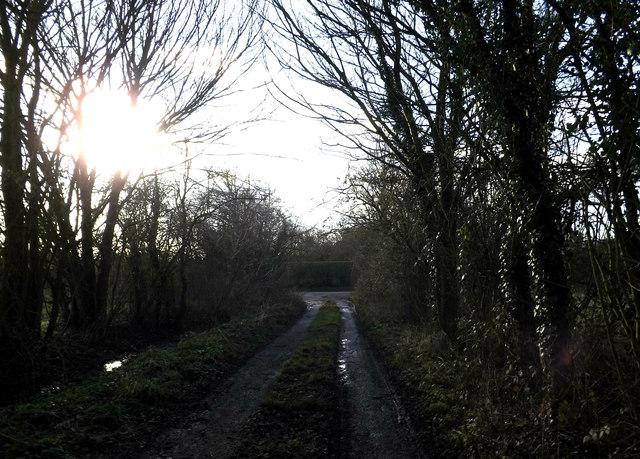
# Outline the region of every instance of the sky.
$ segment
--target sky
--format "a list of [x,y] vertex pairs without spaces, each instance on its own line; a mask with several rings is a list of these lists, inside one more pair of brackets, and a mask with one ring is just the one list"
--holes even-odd
[[335,132],[318,120],[298,114],[281,105],[267,94],[266,90],[262,89],[232,96],[226,100],[224,110],[235,113],[236,118],[241,119],[243,114],[251,113],[257,102],[266,96],[265,108],[269,115],[267,119],[252,124],[241,130],[235,130],[221,140],[204,149],[204,160],[209,167],[235,170],[240,177],[248,177],[269,186],[281,200],[284,208],[304,225],[322,227],[338,222],[339,218],[335,211],[339,204],[338,195],[332,190],[342,185],[347,174],[350,163],[349,158],[334,147],[327,146],[336,143],[337,139]]
[[207,149],[208,154],[207,161],[212,161],[211,166],[234,170],[242,177],[248,177],[269,186],[283,202],[283,206],[303,223],[310,226],[323,225],[337,207],[336,196],[331,190],[341,185],[347,173],[348,160],[323,150],[322,145],[322,134],[330,135],[319,122],[302,118],[301,116],[291,116],[280,120],[263,121],[243,132],[231,135]]
[[[204,119],[210,119],[219,126],[232,125],[226,135],[220,139],[190,147],[189,154],[196,157],[193,167],[197,169],[231,170],[241,179],[248,178],[272,190],[281,201],[282,208],[299,223],[307,227],[328,227],[339,222],[339,216],[335,211],[339,204],[339,196],[331,190],[341,186],[348,172],[349,159],[336,148],[326,146],[338,142],[338,135],[320,121],[295,113],[275,100],[263,84],[268,75],[258,66],[245,84],[245,88],[219,100],[213,105],[202,109],[196,124]],[[81,135],[79,131],[68,132],[67,142],[62,145],[62,151],[72,155],[83,145],[87,160],[108,178],[121,167],[130,168],[135,174],[154,167],[162,168],[177,164],[176,148],[163,148],[172,142],[171,137],[155,136],[155,119],[165,109],[141,99],[133,108],[126,94],[106,90],[93,92],[84,102],[84,123]],[[318,94],[318,89],[307,85],[306,91]],[[258,116],[260,121],[243,123]],[[55,135],[50,142],[53,146],[58,139]]]
[[[248,178],[272,189],[286,211],[298,222],[309,227],[322,227],[338,223],[339,215],[335,212],[340,200],[335,190],[344,183],[350,164],[348,157],[334,145],[340,141],[338,135],[319,120],[296,113],[279,103],[270,91],[278,92],[270,83],[274,80],[290,94],[301,94],[306,98],[336,104],[337,95],[284,72],[275,64],[270,71],[261,59],[257,59],[246,74],[241,61],[228,68],[229,81],[238,81],[232,93],[205,105],[173,133],[157,134],[158,115],[176,103],[158,98],[149,101],[142,95],[133,107],[127,94],[120,89],[99,88],[77,103],[83,112],[82,128],[68,129],[61,140],[63,153],[72,156],[84,150],[87,162],[107,177],[122,168],[132,171],[146,172],[156,167],[162,169],[178,163],[183,157],[183,144],[176,141],[190,125],[209,125],[209,119],[215,127],[232,126],[223,138],[205,144],[189,145],[189,155],[198,157],[192,167],[234,171],[240,178]],[[54,147],[59,139],[59,132],[46,142]],[[263,120],[252,123],[244,123],[258,114]],[[223,80],[219,86],[226,87]]]

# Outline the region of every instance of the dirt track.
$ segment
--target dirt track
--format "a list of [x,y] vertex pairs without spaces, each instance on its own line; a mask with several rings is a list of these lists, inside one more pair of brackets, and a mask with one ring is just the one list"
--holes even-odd
[[346,390],[347,402],[349,407],[348,422],[350,443],[347,456],[357,458],[413,458],[426,457],[422,452],[406,417],[400,401],[384,372],[376,360],[364,337],[360,334],[354,317],[354,311],[344,296],[335,295],[334,300],[341,309],[343,325],[339,355],[339,374]]
[[263,350],[257,354],[221,386],[207,397],[203,408],[194,413],[178,427],[163,432],[142,457],[149,458],[180,458],[211,457],[220,458],[232,453],[235,445],[238,441],[242,426],[257,409],[269,386],[294,349],[299,345],[308,327],[315,317],[321,304],[317,301],[308,301],[307,311],[297,323]]
[[344,425],[346,430],[344,438],[350,439],[349,444],[341,448],[347,457],[386,458],[422,457],[408,426],[397,398],[366,344],[358,332],[346,293],[305,293],[304,298],[308,305],[306,313],[294,326],[259,353],[215,391],[208,396],[201,409],[191,414],[180,426],[161,433],[143,456],[147,458],[161,458],[224,457],[232,453],[234,446],[241,438],[242,427],[258,408],[271,383],[288,357],[299,344],[322,303],[328,299],[333,299],[341,309],[343,321],[339,374],[344,385],[348,408]]

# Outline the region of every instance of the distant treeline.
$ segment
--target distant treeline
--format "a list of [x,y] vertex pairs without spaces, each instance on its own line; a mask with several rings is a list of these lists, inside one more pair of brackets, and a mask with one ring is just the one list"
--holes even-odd
[[316,262],[293,262],[288,264],[288,268],[290,273],[293,284],[299,289],[308,290],[348,290],[353,288],[355,279],[353,269],[353,263],[349,261],[320,261]]

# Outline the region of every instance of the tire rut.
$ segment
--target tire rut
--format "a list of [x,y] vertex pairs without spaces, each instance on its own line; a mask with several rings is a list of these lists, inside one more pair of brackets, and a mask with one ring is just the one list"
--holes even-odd
[[141,457],[146,458],[162,458],[225,457],[233,453],[243,434],[243,428],[252,415],[258,411],[261,402],[284,363],[300,344],[323,302],[329,300],[335,301],[341,310],[342,320],[341,341],[338,358],[338,370],[344,402],[340,427],[343,431],[334,439],[340,443],[340,457],[355,458],[426,458],[402,407],[400,400],[358,328],[352,307],[345,292],[304,293],[304,298],[308,306],[307,311],[297,323],[251,359],[239,370],[206,398],[203,408],[194,413],[180,426],[161,432],[155,442]]
[[426,457],[404,411],[400,400],[390,383],[388,378],[376,359],[364,336],[360,334],[351,304],[344,295],[336,294],[333,299],[340,307],[343,324],[338,362],[338,373],[344,389],[348,409],[347,430],[348,445],[344,448],[346,457],[361,458],[422,458]]
[[196,412],[179,427],[172,428],[160,433],[154,444],[140,457],[147,458],[163,458],[224,457],[232,453],[236,445],[241,439],[242,426],[246,423],[250,416],[256,412],[262,399],[284,363],[298,346],[305,335],[308,327],[317,314],[322,302],[320,298],[305,297],[308,307],[302,318],[286,332],[257,354],[209,395],[203,403],[204,408]]

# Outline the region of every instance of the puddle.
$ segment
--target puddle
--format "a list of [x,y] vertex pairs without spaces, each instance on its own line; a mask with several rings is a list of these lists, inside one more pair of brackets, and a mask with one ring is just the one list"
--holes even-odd
[[46,396],[57,393],[61,390],[61,386],[59,385],[53,385],[41,389],[40,391],[40,395]]
[[116,369],[121,367],[123,364],[127,362],[127,358],[124,358],[120,360],[115,360],[107,363],[104,365],[104,369],[106,372],[110,372]]
[[350,340],[346,338],[342,338],[340,343],[338,363],[338,373],[339,381],[343,384],[348,386],[351,382],[351,378],[348,371],[347,354],[349,350],[350,344]]
[[346,389],[345,393],[349,411],[349,457],[382,457],[414,458],[425,457],[419,449],[419,444],[405,418],[403,409],[390,383],[367,343],[365,337],[360,336],[353,310],[348,301],[340,300],[338,304],[342,312],[343,324],[338,357],[338,373],[339,379]]

